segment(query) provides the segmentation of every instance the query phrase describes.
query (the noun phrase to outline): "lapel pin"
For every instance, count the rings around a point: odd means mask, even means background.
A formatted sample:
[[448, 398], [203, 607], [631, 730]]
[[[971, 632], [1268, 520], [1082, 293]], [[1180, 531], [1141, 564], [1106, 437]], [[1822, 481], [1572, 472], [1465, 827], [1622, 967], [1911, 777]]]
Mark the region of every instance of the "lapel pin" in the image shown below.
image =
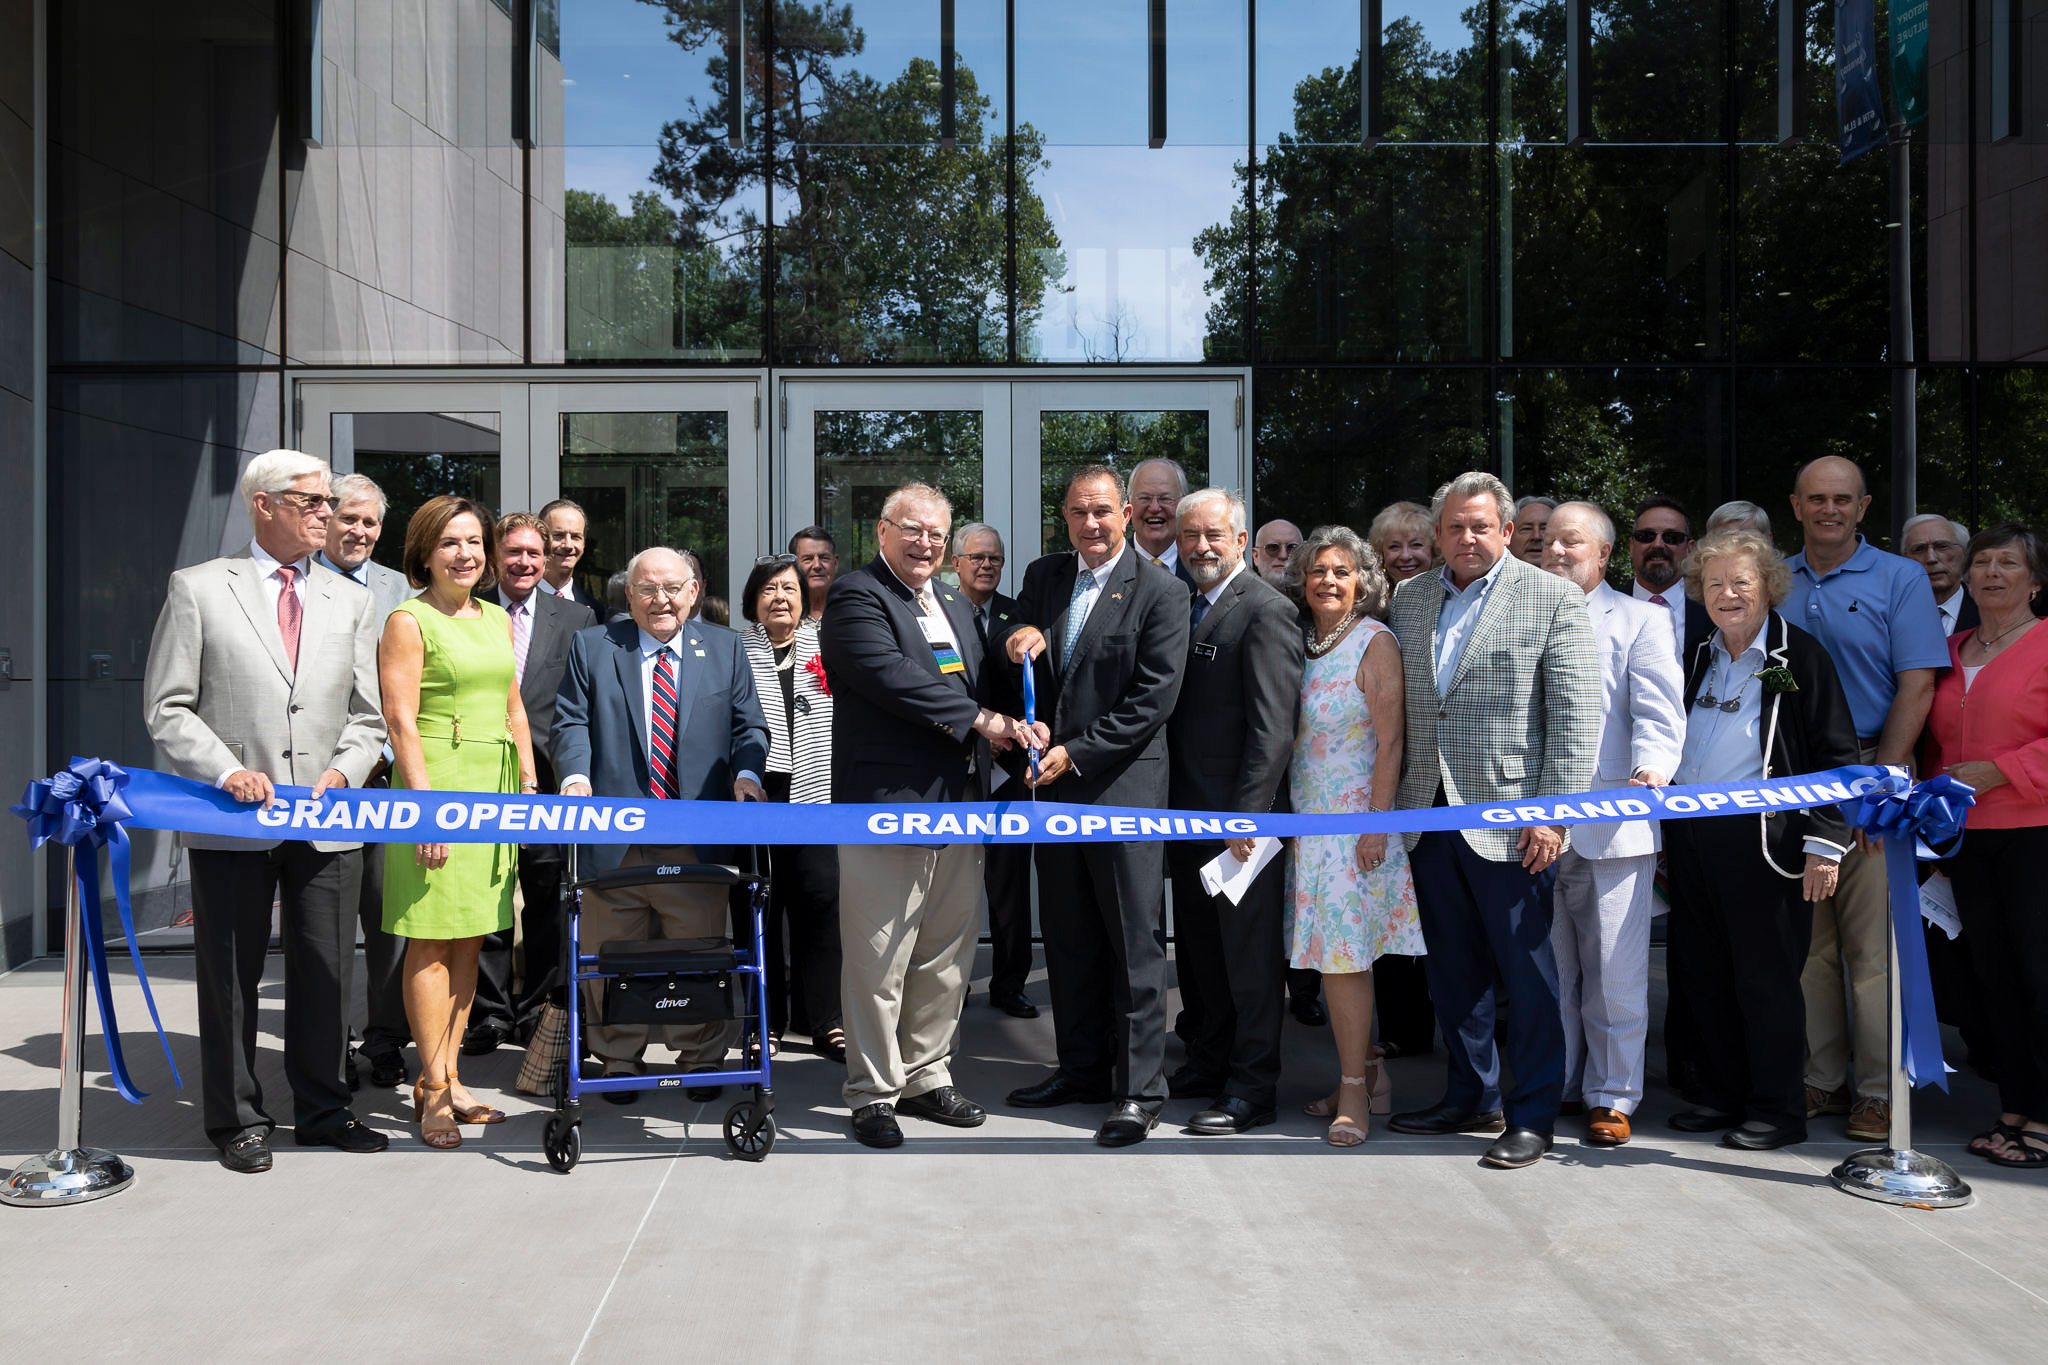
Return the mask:
[[1121, 600], [1122, 595], [1121, 592], [1116, 592], [1111, 594], [1112, 600]]

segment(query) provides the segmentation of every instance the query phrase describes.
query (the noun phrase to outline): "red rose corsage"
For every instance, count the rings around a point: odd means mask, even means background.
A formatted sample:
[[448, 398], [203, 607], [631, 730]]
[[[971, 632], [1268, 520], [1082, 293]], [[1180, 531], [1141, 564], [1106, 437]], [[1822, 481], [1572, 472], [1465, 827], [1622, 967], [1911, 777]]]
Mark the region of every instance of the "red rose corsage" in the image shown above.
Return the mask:
[[814, 676], [821, 691], [828, 697], [832, 695], [824, 664], [821, 655], [814, 654], [805, 665], [805, 671]]

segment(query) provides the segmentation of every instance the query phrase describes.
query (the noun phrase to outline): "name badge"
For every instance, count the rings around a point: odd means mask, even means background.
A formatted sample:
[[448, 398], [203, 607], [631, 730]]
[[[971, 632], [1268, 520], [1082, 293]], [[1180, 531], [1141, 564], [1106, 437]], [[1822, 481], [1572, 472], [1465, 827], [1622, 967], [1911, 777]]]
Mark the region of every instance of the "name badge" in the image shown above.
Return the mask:
[[1204, 643], [1197, 643], [1192, 646], [1192, 651], [1196, 657], [1207, 659], [1213, 659], [1217, 657], [1218, 651], [1214, 644]]

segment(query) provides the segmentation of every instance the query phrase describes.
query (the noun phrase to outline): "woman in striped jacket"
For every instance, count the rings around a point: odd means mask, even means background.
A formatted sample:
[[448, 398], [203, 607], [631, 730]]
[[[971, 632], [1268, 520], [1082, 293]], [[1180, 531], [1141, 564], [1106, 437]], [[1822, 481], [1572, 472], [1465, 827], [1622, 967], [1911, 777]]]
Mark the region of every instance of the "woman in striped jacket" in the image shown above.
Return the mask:
[[[758, 559], [742, 591], [743, 642], [770, 730], [771, 744], [764, 784], [771, 801], [827, 804], [831, 799], [832, 699], [818, 651], [818, 622], [810, 616], [810, 590], [790, 554]], [[810, 1036], [818, 1053], [844, 1063], [836, 847], [800, 845], [770, 847], [771, 899], [766, 931], [769, 980], [769, 1029], [778, 1040], [786, 1029]]]

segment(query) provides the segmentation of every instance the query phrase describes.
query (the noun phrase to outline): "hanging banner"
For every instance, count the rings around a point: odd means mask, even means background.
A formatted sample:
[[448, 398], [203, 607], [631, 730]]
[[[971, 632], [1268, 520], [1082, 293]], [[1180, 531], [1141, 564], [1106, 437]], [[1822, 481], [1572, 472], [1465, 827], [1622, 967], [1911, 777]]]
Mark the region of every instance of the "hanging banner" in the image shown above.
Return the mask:
[[1891, 0], [1888, 18], [1893, 96], [1901, 119], [1908, 127], [1923, 124], [1927, 117], [1928, 89], [1928, 55], [1931, 0]]
[[1840, 156], [1842, 166], [1883, 143], [1885, 136], [1884, 104], [1876, 63], [1875, 0], [1836, 0], [1835, 54]]

